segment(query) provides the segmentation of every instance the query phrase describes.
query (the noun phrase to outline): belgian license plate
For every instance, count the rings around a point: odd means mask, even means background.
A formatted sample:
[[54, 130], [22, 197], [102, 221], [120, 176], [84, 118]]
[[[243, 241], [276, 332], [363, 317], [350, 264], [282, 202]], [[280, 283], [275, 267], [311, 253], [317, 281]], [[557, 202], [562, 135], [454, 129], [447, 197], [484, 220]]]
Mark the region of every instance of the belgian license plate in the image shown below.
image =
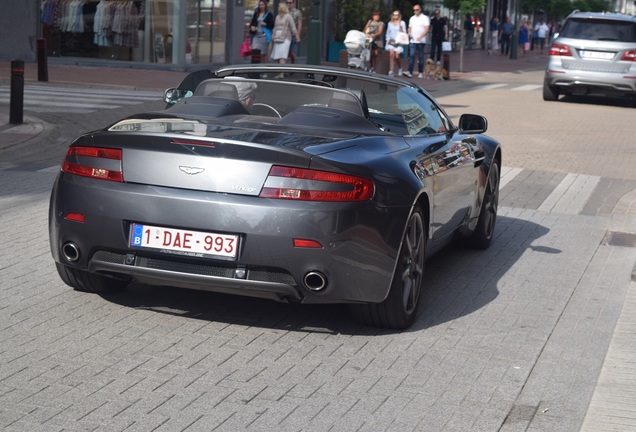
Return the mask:
[[169, 228], [133, 223], [131, 229], [130, 246], [158, 249], [163, 252], [189, 256], [202, 256], [217, 257], [227, 259], [236, 259], [238, 246], [238, 235], [233, 235]]
[[581, 50], [580, 54], [582, 58], [593, 59], [598, 59], [611, 60], [614, 56], [614, 54], [609, 52], [592, 51], [586, 50]]

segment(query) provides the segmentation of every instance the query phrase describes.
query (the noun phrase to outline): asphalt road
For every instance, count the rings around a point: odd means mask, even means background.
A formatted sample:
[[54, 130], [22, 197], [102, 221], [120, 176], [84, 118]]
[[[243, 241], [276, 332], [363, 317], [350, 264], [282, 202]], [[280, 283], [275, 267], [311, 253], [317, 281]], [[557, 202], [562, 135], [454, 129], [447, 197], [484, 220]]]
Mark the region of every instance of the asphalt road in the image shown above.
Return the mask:
[[615, 241], [636, 232], [636, 149], [631, 138], [634, 111], [618, 102], [596, 104], [591, 101], [548, 103], [541, 101], [540, 72], [485, 74], [455, 86], [437, 86], [431, 90], [454, 119], [464, 112], [485, 114], [489, 120], [489, 133], [504, 143], [504, 168], [496, 239], [489, 251], [479, 252], [456, 245], [435, 256], [427, 265], [427, 284], [421, 316], [410, 330], [396, 333], [353, 324], [344, 307], [287, 305], [261, 300], [150, 286], [135, 286], [123, 294], [100, 296], [75, 292], [60, 281], [49, 253], [47, 225], [48, 197], [57, 166], [71, 137], [82, 131], [106, 125], [121, 116], [146, 109], [160, 109], [160, 103], [151, 102], [85, 114], [43, 113], [37, 115], [53, 126], [34, 140], [3, 150], [0, 165], [0, 365], [0, 428], [7, 431], [66, 430], [145, 431], [564, 431], [593, 430], [588, 414], [629, 288], [636, 248]]

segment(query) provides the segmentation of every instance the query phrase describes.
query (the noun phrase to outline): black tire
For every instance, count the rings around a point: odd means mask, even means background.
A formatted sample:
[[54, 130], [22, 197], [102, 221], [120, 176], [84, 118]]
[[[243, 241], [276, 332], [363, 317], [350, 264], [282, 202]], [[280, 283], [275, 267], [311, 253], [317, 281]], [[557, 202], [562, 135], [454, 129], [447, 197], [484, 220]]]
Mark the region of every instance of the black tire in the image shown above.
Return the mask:
[[419, 307], [424, 271], [426, 243], [427, 237], [424, 219], [420, 208], [415, 208], [411, 215], [404, 235], [398, 260], [388, 296], [382, 303], [359, 304], [351, 305], [351, 310], [355, 319], [364, 324], [373, 326], [396, 329], [403, 329], [409, 327], [415, 320]]
[[473, 246], [479, 249], [485, 249], [489, 247], [493, 239], [496, 221], [498, 207], [500, 174], [497, 161], [494, 159], [488, 175], [488, 181], [486, 187], [477, 225], [474, 232], [472, 234], [471, 239]]
[[66, 284], [78, 291], [103, 294], [119, 292], [125, 288], [128, 284], [129, 280], [118, 279], [91, 273], [86, 271], [56, 263], [56, 267], [59, 275]]
[[554, 86], [549, 86], [544, 80], [543, 87], [543, 100], [546, 101], [557, 101], [560, 93], [558, 87]]

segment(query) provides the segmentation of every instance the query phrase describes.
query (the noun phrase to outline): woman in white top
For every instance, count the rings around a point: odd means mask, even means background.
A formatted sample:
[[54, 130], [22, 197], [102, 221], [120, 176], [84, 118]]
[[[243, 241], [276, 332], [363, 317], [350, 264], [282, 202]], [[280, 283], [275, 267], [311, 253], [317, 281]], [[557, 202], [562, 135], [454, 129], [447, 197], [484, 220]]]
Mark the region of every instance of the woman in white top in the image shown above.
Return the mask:
[[389, 54], [389, 69], [388, 76], [394, 76], [394, 64], [397, 64], [398, 68], [398, 76], [402, 76], [401, 58], [400, 56], [403, 51], [403, 47], [395, 42], [399, 32], [405, 33], [407, 32], [405, 23], [401, 18], [401, 14], [399, 10], [395, 10], [392, 14], [389, 22], [387, 26], [385, 46]]

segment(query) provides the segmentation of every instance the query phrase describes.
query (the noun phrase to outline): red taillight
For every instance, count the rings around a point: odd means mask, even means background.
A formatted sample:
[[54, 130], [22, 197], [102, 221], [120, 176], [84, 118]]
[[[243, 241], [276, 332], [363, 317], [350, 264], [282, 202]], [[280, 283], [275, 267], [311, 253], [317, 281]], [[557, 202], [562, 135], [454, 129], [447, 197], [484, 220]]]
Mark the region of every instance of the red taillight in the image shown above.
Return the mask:
[[[62, 171], [76, 175], [119, 182], [123, 182], [123, 176], [121, 164], [122, 158], [122, 150], [118, 149], [114, 149], [93, 147], [77, 147], [69, 147], [62, 167]], [[108, 161], [118, 161], [114, 163]]]
[[636, 61], [636, 50], [629, 50], [631, 51], [626, 51], [621, 58], [622, 61]]
[[360, 177], [337, 173], [290, 167], [273, 166], [270, 170], [266, 183], [260, 194], [260, 197], [297, 200], [346, 202], [347, 201], [362, 201], [372, 199], [374, 192], [374, 186], [371, 180]]
[[548, 53], [549, 56], [572, 56], [572, 54], [568, 46], [564, 45], [557, 44], [553, 44], [550, 49]]

